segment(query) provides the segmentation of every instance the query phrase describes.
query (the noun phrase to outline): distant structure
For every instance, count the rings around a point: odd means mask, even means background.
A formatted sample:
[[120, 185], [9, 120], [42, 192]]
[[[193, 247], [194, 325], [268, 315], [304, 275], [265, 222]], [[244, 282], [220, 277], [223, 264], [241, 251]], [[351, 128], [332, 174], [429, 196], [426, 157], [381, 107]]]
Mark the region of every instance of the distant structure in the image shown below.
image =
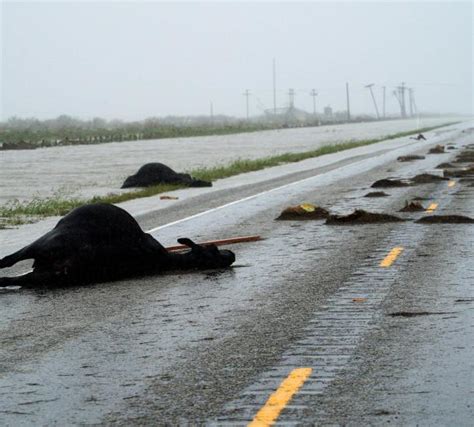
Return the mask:
[[324, 116], [328, 119], [332, 119], [333, 117], [333, 110], [331, 106], [328, 106], [324, 107]]

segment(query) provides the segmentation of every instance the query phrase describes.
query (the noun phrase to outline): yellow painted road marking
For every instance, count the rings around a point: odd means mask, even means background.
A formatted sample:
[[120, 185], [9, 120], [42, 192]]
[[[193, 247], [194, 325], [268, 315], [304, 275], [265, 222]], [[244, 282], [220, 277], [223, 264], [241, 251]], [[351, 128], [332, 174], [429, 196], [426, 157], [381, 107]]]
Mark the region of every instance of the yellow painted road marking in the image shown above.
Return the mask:
[[426, 210], [427, 213], [431, 213], [435, 210], [437, 209], [438, 205], [437, 203], [433, 203], [431, 204], [430, 204]]
[[448, 183], [448, 187], [453, 187], [456, 183], [456, 181], [452, 180], [451, 179]]
[[389, 253], [381, 262], [380, 265], [382, 267], [388, 267], [392, 265], [393, 263], [403, 250], [403, 248], [401, 247], [394, 247]]
[[304, 383], [312, 373], [312, 368], [298, 368], [293, 370], [285, 380], [281, 383], [279, 387], [269, 398], [265, 404], [254, 417], [253, 421], [248, 424], [248, 427], [258, 427], [271, 426], [276, 420], [281, 412], [291, 399], [296, 392], [301, 388]]

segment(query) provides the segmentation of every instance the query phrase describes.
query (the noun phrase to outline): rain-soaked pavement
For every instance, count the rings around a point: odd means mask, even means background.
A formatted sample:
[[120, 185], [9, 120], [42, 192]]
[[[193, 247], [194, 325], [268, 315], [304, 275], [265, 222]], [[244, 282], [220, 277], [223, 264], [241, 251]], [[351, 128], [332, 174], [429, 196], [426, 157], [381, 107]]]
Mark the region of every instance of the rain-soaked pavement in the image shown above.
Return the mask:
[[[179, 190], [181, 199], [157, 211], [155, 202], [126, 203], [142, 225], [164, 244], [172, 244], [176, 237], [188, 236], [197, 240], [259, 233], [266, 240], [233, 246], [238, 261], [231, 270], [169, 275], [71, 289], [38, 292], [13, 290], [0, 292], [1, 321], [0, 328], [0, 420], [2, 425], [167, 425], [247, 425], [293, 368], [312, 367], [312, 373], [277, 418], [282, 424], [323, 425], [471, 425], [474, 413], [472, 406], [473, 285], [474, 271], [472, 260], [473, 225], [466, 224], [421, 225], [411, 222], [354, 226], [326, 226], [323, 221], [273, 221], [284, 207], [308, 201], [325, 207], [334, 213], [349, 213], [356, 207], [417, 220], [428, 212], [397, 213], [412, 196], [424, 197], [423, 205], [438, 204], [435, 212], [473, 216], [473, 181], [454, 180], [385, 190], [391, 197], [363, 198], [374, 181], [388, 176], [407, 178], [435, 168], [439, 163], [452, 160], [463, 146], [474, 143], [474, 132], [460, 132], [473, 124], [457, 125], [425, 143], [401, 140], [305, 162], [298, 167], [287, 166], [228, 181], [190, 195], [190, 190]], [[395, 161], [399, 155], [424, 154], [434, 143], [454, 142], [458, 149], [406, 164]], [[2, 231], [6, 245], [0, 249], [0, 257], [30, 241], [24, 228]], [[384, 268], [379, 264], [393, 248], [403, 248], [391, 266]], [[28, 233], [42, 233], [49, 221], [27, 227]], [[24, 271], [25, 263], [9, 273]]]

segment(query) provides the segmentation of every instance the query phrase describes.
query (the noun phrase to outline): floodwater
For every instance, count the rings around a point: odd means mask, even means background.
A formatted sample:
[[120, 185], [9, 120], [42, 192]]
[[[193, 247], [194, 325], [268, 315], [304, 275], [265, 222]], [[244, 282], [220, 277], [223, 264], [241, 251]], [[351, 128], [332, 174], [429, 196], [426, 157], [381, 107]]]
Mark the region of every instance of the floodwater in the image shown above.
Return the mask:
[[119, 191], [121, 185], [126, 177], [136, 172], [139, 167], [148, 162], [162, 162], [179, 171], [189, 170], [198, 167], [224, 164], [239, 158], [256, 158], [288, 152], [297, 152], [311, 150], [325, 145], [351, 140], [377, 138], [386, 135], [418, 128], [438, 125], [457, 120], [454, 118], [431, 118], [419, 120], [414, 119], [338, 125], [308, 128], [285, 129], [232, 135], [165, 139], [102, 144], [98, 145], [84, 145], [27, 150], [0, 151], [0, 206], [14, 199], [30, 200], [36, 197], [45, 198], [55, 195], [81, 197], [89, 197]]

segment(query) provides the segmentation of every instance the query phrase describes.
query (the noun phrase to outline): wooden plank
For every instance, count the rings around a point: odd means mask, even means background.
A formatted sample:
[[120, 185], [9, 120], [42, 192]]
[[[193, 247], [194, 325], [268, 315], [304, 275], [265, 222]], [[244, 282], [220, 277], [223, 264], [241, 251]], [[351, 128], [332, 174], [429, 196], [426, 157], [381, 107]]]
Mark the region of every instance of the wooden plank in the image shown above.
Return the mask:
[[[261, 236], [257, 235], [252, 235], [248, 236], [242, 236], [216, 240], [208, 241], [197, 243], [204, 246], [213, 244], [217, 246], [227, 245], [232, 244], [248, 242], [252, 242], [262, 240]], [[186, 245], [176, 245], [165, 248], [171, 252], [189, 249]]]

